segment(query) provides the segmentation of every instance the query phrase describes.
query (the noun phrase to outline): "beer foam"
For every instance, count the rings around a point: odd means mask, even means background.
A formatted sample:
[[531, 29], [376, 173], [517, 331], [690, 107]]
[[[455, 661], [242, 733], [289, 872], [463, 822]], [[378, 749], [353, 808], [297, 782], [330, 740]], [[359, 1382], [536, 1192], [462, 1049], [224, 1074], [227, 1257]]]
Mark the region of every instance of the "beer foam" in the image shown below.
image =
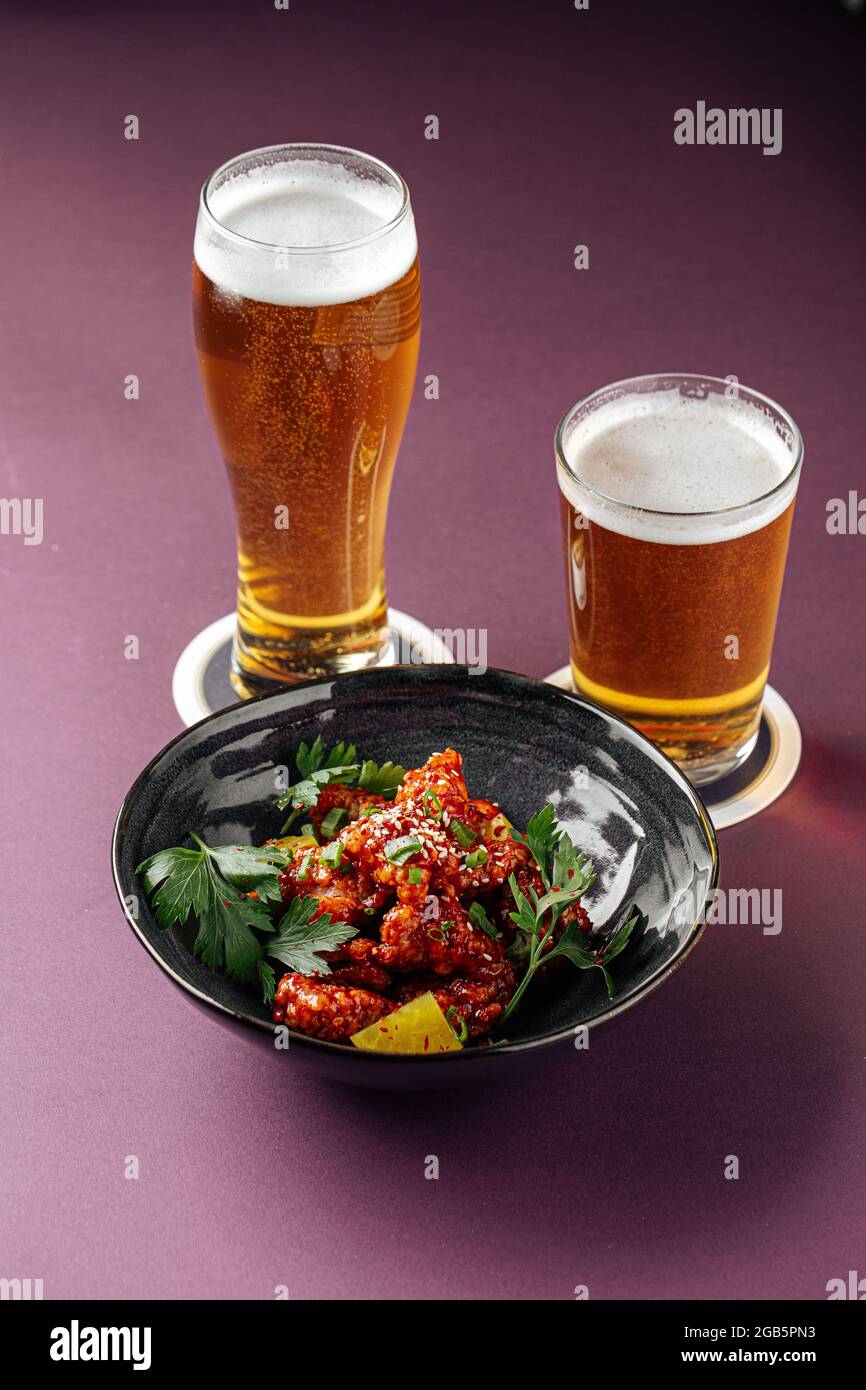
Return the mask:
[[[411, 207], [393, 228], [376, 237], [399, 214], [403, 201], [403, 187], [363, 177], [340, 164], [317, 159], [297, 159], [257, 165], [217, 180], [207, 196], [208, 209], [220, 227], [215, 227], [200, 211], [196, 230], [194, 256], [201, 271], [224, 290], [277, 305], [316, 306], [348, 302], [377, 293], [399, 280], [411, 267], [418, 249]], [[220, 233], [223, 228], [258, 245], [244, 244]], [[335, 248], [369, 237], [368, 241], [342, 249]]]
[[[570, 473], [560, 465], [558, 473], [561, 490], [579, 512], [607, 528], [635, 538], [669, 544], [703, 544], [736, 538], [765, 526], [786, 508], [796, 492], [796, 475], [779, 488], [792, 471], [795, 457], [767, 414], [747, 401], [711, 394], [704, 398], [686, 397], [674, 390], [622, 395], [577, 418], [564, 430], [564, 450]], [[603, 496], [588, 495], [581, 483]]]

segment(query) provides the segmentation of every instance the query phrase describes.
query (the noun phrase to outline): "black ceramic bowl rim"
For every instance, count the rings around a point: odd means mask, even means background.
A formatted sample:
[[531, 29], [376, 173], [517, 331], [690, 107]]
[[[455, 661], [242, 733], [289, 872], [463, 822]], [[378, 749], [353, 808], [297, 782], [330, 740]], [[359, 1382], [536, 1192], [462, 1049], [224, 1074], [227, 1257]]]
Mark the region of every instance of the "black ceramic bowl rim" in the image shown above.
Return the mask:
[[[669, 979], [695, 947], [706, 926], [707, 905], [719, 882], [719, 850], [715, 831], [706, 808], [694, 788], [675, 763], [637, 729], [597, 703], [521, 673], [490, 667], [487, 674], [517, 679], [531, 685], [542, 686], [553, 695], [597, 712], [620, 728], [639, 745], [645, 745], [690, 802], [706, 839], [712, 867], [703, 906], [673, 960], [619, 1005], [614, 1005], [580, 1025], [588, 1030], [615, 1019], [645, 999]], [[127, 921], [140, 943], [179, 988], [224, 1017], [246, 1023], [261, 1032], [275, 1034], [278, 1027], [242, 1010], [231, 1009], [200, 990], [176, 973], [149, 939], [128, 907], [121, 877], [121, 856], [125, 823], [138, 791], [160, 761], [191, 732], [237, 709], [244, 709], [281, 698], [284, 694], [325, 685], [332, 686], [349, 677], [337, 676], [286, 686], [285, 690], [264, 693], [237, 705], [215, 711], [180, 732], [154, 756], [136, 778], [120, 805], [112, 837], [112, 862], [114, 885]], [[522, 1042], [506, 1042], [494, 1047], [471, 1047], [435, 1055], [437, 1064], [487, 1060], [537, 1050], [563, 1042], [575, 1036], [573, 1026]], [[419, 1054], [362, 1052], [344, 1044], [315, 1038], [289, 1029], [291, 1047], [301, 1046], [337, 1055], [360, 1064], [374, 1058], [377, 1065], [429, 1065], [433, 1059]], [[398, 672], [432, 669], [428, 664], [394, 665], [362, 673], [385, 677]], [[449, 672], [460, 671], [461, 666], [448, 665]]]

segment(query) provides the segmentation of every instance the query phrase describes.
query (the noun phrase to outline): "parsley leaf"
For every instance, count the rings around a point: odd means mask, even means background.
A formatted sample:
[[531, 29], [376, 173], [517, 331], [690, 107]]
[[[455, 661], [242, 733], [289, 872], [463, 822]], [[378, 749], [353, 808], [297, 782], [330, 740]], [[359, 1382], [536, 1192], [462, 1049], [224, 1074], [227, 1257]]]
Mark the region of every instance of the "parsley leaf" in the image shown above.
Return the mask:
[[388, 800], [393, 799], [405, 776], [405, 768], [388, 761], [380, 765], [368, 760], [363, 763], [358, 778], [358, 786], [372, 793], [377, 794]]
[[552, 886], [549, 892], [539, 899], [536, 908], [538, 915], [543, 917], [550, 908], [560, 905], [566, 906], [580, 899], [596, 879], [592, 861], [577, 853], [571, 841], [563, 833], [554, 851], [551, 874]]
[[[192, 912], [199, 920], [193, 951], [207, 966], [243, 981], [259, 980], [266, 1005], [274, 1000], [275, 972], [263, 957], [268, 955], [301, 973], [328, 973], [330, 968], [319, 952], [332, 950], [357, 934], [357, 929], [318, 912], [320, 903], [310, 896], [294, 899], [276, 929], [271, 918], [270, 901], [280, 901], [278, 870], [290, 860], [288, 848], [272, 844], [261, 847], [243, 846], [209, 846], [193, 834], [198, 849], [175, 848], [159, 852], [137, 867], [162, 927], [183, 924]], [[266, 933], [271, 938], [264, 947], [256, 933]]]
[[579, 969], [599, 968], [603, 973], [609, 997], [613, 997], [614, 985], [606, 964], [626, 947], [641, 914], [634, 906], [627, 919], [613, 934], [600, 938], [583, 931], [577, 921], [568, 923], [557, 940], [553, 941], [553, 932], [564, 911], [571, 905], [576, 905], [595, 880], [593, 863], [580, 853], [557, 821], [553, 806], [548, 803], [528, 824], [526, 834], [511, 829], [512, 839], [529, 848], [546, 892], [540, 895], [530, 886], [526, 894], [522, 891], [514, 874], [508, 879], [515, 907], [509, 915], [517, 930], [509, 955], [525, 963], [525, 972], [500, 1021], [504, 1021], [515, 1008], [538, 967], [557, 956], [569, 959]]
[[183, 924], [193, 912], [200, 922], [192, 950], [212, 969], [224, 969], [231, 977], [246, 981], [254, 979], [262, 948], [255, 931], [274, 932], [267, 903], [278, 888], [276, 869], [286, 863], [285, 853], [275, 847], [222, 846], [210, 847], [193, 834], [198, 850], [178, 848], [163, 850], [143, 862], [137, 869], [152, 900], [158, 922], [163, 928]]
[[550, 877], [554, 852], [562, 834], [556, 821], [555, 810], [551, 804], [547, 803], [542, 810], [532, 817], [528, 824], [525, 837], [512, 827], [510, 829], [511, 839], [528, 847], [536, 863], [546, 888], [550, 888]]
[[625, 922], [613, 933], [602, 938], [600, 943], [596, 944], [574, 923], [568, 926], [560, 939], [546, 956], [546, 961], [558, 956], [565, 956], [581, 969], [599, 968], [602, 972], [609, 997], [613, 997], [615, 990], [614, 982], [607, 969], [607, 963], [625, 948], [641, 916], [637, 907], [633, 906]]
[[341, 782], [350, 786], [356, 785], [387, 799], [393, 799], [405, 775], [405, 770], [389, 761], [379, 765], [369, 759], [359, 764], [355, 745], [342, 742], [327, 750], [318, 735], [312, 746], [302, 742], [294, 756], [300, 779], [285, 790], [277, 799], [279, 809], [292, 808], [292, 813], [282, 827], [281, 833], [285, 834], [302, 811], [311, 809], [316, 806], [322, 787], [334, 782]]
[[134, 872], [142, 878], [148, 896], [153, 895], [153, 903], [160, 926], [164, 928], [184, 922], [191, 911], [197, 910], [196, 904], [204, 899], [208, 881], [204, 855], [200, 851], [180, 848], [170, 848], [159, 852], [141, 863]]
[[252, 928], [271, 932], [273, 928], [266, 904], [237, 893], [217, 877], [208, 860], [209, 881], [205, 900], [197, 905], [199, 927], [193, 950], [213, 970], [223, 969], [231, 977], [245, 982], [256, 978], [256, 966], [263, 950]]
[[614, 984], [606, 966], [614, 957], [622, 952], [628, 944], [637, 925], [643, 920], [642, 915], [636, 905], [633, 905], [625, 922], [613, 933], [604, 938], [598, 950], [594, 964], [601, 970], [604, 977], [609, 997], [614, 996]]
[[225, 880], [235, 886], [254, 893], [264, 901], [282, 902], [279, 872], [290, 864], [292, 856], [287, 847], [270, 844], [262, 847], [238, 846], [211, 847], [210, 853]]
[[279, 926], [277, 933], [265, 945], [265, 954], [280, 961], [294, 971], [304, 974], [325, 974], [330, 972], [330, 964], [320, 956], [322, 951], [333, 951], [341, 944], [357, 935], [358, 929], [343, 922], [334, 922], [326, 912], [316, 916], [319, 906], [318, 900], [308, 897], [293, 899]]
[[567, 925], [560, 938], [545, 955], [545, 962], [556, 956], [564, 956], [579, 968], [588, 968], [596, 964], [596, 951], [589, 939], [589, 934], [575, 922]]
[[301, 811], [310, 809], [316, 805], [321, 788], [331, 782], [342, 781], [351, 784], [358, 769], [355, 745], [340, 742], [327, 751], [319, 735], [311, 746], [302, 741], [295, 755], [296, 767], [302, 778], [287, 789], [277, 798], [278, 809], [292, 808], [292, 814], [282, 827], [281, 833], [285, 834]]
[[338, 769], [343, 770], [350, 765], [353, 771], [356, 767], [356, 749], [354, 745], [343, 742], [338, 743], [327, 753], [321, 738], [318, 735], [311, 747], [304, 742], [301, 743], [295, 756], [296, 765], [303, 778], [307, 778], [317, 772]]
[[265, 960], [261, 959], [257, 964], [257, 971], [262, 990], [263, 1002], [268, 1007], [272, 1006], [275, 995], [275, 973], [273, 969]]

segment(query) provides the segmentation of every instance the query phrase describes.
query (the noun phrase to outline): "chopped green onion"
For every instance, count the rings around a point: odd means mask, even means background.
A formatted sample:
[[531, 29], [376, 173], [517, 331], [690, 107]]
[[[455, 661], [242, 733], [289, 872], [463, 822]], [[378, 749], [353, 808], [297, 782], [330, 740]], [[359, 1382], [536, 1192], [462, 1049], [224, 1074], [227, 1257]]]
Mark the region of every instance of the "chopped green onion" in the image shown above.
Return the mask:
[[306, 880], [309, 874], [311, 859], [311, 853], [307, 851], [296, 873], [296, 877], [298, 881], [302, 881]]
[[497, 935], [496, 929], [481, 903], [476, 901], [470, 906], [468, 914], [469, 918], [473, 925], [487, 934], [491, 938], [496, 939]]
[[343, 846], [341, 842], [335, 840], [328, 844], [321, 852], [319, 856], [320, 860], [323, 864], [330, 865], [337, 869], [340, 865], [343, 857]]
[[446, 943], [448, 929], [453, 925], [453, 921], [449, 919], [439, 923], [434, 923], [427, 931], [428, 938], [442, 944]]
[[475, 842], [477, 835], [464, 823], [458, 819], [453, 819], [450, 824], [450, 828], [461, 845], [466, 848]]
[[309, 821], [301, 826], [301, 835], [307, 837], [315, 837], [315, 830], [313, 825]]
[[421, 869], [416, 866], [410, 866], [408, 873], [408, 883], [411, 885], [416, 885], [421, 884], [423, 877]]
[[487, 850], [483, 845], [466, 856], [465, 865], [469, 870], [474, 869], [486, 863], [488, 856]]
[[461, 1014], [457, 1010], [452, 1004], [445, 1013], [445, 1018], [457, 1038], [461, 1043], [465, 1042], [468, 1036], [468, 1031], [466, 1023]]
[[423, 847], [420, 841], [416, 836], [404, 835], [388, 842], [385, 847], [385, 856], [392, 864], [403, 865], [415, 854], [421, 852]]
[[[423, 802], [425, 813], [429, 818], [439, 820], [442, 813], [442, 808], [441, 803], [436, 795], [430, 791], [424, 793]], [[429, 809], [432, 802], [434, 809]]]
[[334, 807], [325, 815], [321, 823], [320, 834], [327, 839], [332, 840], [348, 819], [348, 813], [344, 808]]

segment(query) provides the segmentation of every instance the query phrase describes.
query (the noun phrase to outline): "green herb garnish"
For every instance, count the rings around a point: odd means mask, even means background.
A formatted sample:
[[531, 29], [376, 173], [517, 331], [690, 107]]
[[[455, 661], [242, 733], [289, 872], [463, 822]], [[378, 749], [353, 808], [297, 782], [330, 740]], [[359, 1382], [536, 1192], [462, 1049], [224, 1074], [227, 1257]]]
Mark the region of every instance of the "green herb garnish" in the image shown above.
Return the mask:
[[320, 830], [321, 836], [326, 839], [333, 839], [348, 819], [348, 813], [344, 808], [334, 807], [326, 814], [321, 823]]
[[340, 782], [350, 786], [356, 785], [391, 800], [405, 777], [405, 770], [389, 761], [380, 766], [369, 760], [358, 763], [356, 745], [340, 742], [327, 752], [319, 735], [312, 745], [301, 744], [295, 756], [295, 763], [301, 778], [277, 798], [277, 805], [281, 810], [291, 805], [292, 813], [283, 825], [281, 833], [285, 834], [303, 810], [308, 810], [316, 805], [322, 787], [333, 782]]
[[466, 1022], [453, 1004], [448, 1009], [445, 1014], [445, 1018], [458, 1040], [463, 1043], [467, 1040], [468, 1032]]
[[421, 868], [416, 866], [410, 866], [408, 873], [408, 883], [411, 885], [420, 885], [423, 880], [423, 876]]
[[404, 835], [391, 840], [386, 844], [384, 852], [386, 858], [395, 865], [404, 865], [408, 859], [417, 853], [421, 852], [423, 847], [420, 841], [416, 836]]
[[476, 901], [471, 904], [468, 913], [469, 918], [473, 925], [484, 932], [493, 939], [497, 939], [498, 933], [495, 927], [483, 906], [480, 902]]
[[281, 833], [285, 834], [302, 811], [312, 809], [317, 803], [321, 788], [333, 781], [350, 782], [358, 770], [355, 745], [340, 742], [327, 752], [320, 736], [309, 746], [302, 742], [295, 756], [296, 767], [302, 778], [277, 797], [277, 806], [281, 809], [291, 806], [293, 810], [281, 829]]
[[525, 836], [512, 829], [511, 838], [529, 849], [537, 867], [545, 892], [539, 896], [531, 887], [528, 896], [522, 892], [514, 875], [508, 879], [516, 909], [509, 914], [519, 933], [510, 953], [526, 963], [525, 972], [500, 1021], [504, 1022], [516, 1007], [538, 967], [558, 956], [568, 957], [579, 969], [597, 968], [602, 970], [609, 996], [613, 996], [614, 984], [606, 968], [607, 963], [624, 949], [641, 914], [633, 907], [626, 921], [610, 936], [593, 939], [574, 922], [568, 924], [559, 939], [549, 950], [545, 949], [560, 918], [568, 906], [576, 904], [595, 880], [592, 861], [579, 852], [556, 820], [554, 808], [549, 804], [529, 822]]
[[257, 972], [262, 990], [263, 1002], [268, 1008], [272, 1005], [274, 1000], [276, 983], [274, 970], [265, 960], [261, 959], [257, 962]]
[[343, 856], [343, 846], [341, 842], [335, 840], [330, 842], [319, 854], [319, 858], [322, 864], [335, 868], [339, 868], [342, 862]]
[[482, 845], [467, 855], [465, 861], [465, 867], [470, 870], [480, 867], [487, 861], [488, 855], [487, 849]]
[[330, 974], [330, 965], [319, 953], [332, 950], [357, 935], [357, 929], [343, 922], [333, 920], [328, 912], [317, 915], [320, 903], [312, 897], [294, 898], [279, 924], [276, 934], [270, 938], [263, 948], [265, 954], [280, 961], [293, 971], [303, 974]]
[[231, 978], [248, 981], [256, 978], [256, 966], [264, 952], [254, 931], [274, 932], [268, 902], [281, 900], [278, 871], [290, 861], [285, 851], [277, 847], [226, 846], [208, 847], [198, 836], [191, 835], [198, 849], [172, 848], [158, 852], [136, 868], [155, 909], [158, 922], [163, 928], [183, 924], [192, 912], [200, 919], [193, 950], [211, 969], [224, 969]]
[[372, 793], [389, 800], [393, 799], [405, 776], [405, 769], [388, 761], [380, 765], [368, 760], [363, 763], [358, 777], [358, 786]]
[[461, 845], [466, 849], [476, 841], [477, 836], [465, 823], [456, 818], [451, 820], [450, 824], [450, 828]]

